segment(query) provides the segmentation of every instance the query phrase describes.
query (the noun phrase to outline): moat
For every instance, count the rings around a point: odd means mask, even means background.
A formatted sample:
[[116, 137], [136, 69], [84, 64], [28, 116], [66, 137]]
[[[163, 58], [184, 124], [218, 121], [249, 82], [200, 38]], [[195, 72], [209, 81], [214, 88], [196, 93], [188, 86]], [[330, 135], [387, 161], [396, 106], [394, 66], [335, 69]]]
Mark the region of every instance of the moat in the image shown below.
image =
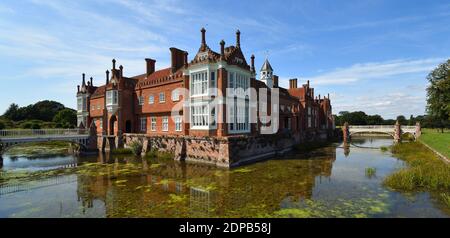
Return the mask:
[[[439, 200], [437, 195], [426, 192], [402, 193], [393, 191], [383, 186], [383, 178], [406, 165], [388, 152], [383, 152], [379, 147], [392, 145], [392, 138], [354, 138], [351, 147], [347, 149], [338, 143], [309, 152], [278, 159], [269, 160], [231, 170], [221, 169], [208, 165], [167, 160], [150, 160], [129, 156], [111, 156], [79, 157], [63, 155], [27, 158], [22, 156], [13, 157], [7, 154], [3, 156], [4, 160], [0, 176], [0, 217], [450, 217], [450, 210]], [[26, 176], [30, 172], [34, 176]]]

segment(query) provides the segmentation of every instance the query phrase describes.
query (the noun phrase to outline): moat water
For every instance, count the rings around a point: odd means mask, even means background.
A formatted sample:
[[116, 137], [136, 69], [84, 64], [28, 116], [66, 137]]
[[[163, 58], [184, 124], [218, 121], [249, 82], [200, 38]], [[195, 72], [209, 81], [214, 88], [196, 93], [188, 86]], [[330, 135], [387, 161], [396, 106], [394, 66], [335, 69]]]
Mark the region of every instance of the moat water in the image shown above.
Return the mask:
[[[289, 157], [269, 160], [231, 170], [219, 169], [215, 167], [201, 164], [180, 162], [169, 160], [149, 160], [128, 156], [103, 156], [89, 157], [59, 156], [40, 158], [11, 157], [5, 154], [0, 176], [0, 209], [0, 217], [450, 217], [450, 210], [434, 194], [426, 192], [402, 193], [393, 191], [383, 186], [383, 178], [405, 166], [403, 162], [394, 157], [390, 152], [383, 152], [378, 148], [391, 145], [392, 138], [361, 138], [353, 140], [353, 144], [347, 150], [340, 144], [335, 144], [303, 154], [294, 155]], [[25, 176], [31, 172], [34, 176]]]

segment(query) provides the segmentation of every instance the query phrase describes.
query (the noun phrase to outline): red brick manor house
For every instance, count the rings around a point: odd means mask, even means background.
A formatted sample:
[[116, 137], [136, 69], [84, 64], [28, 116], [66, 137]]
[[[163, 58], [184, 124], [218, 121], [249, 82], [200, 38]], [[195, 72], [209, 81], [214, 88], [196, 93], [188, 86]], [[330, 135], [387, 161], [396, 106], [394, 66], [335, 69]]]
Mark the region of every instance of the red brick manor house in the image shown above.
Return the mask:
[[[287, 151], [293, 144], [308, 140], [327, 137], [334, 128], [330, 97], [315, 96], [309, 82], [298, 88], [297, 79], [290, 79], [288, 89], [279, 86], [277, 77], [267, 58], [261, 68], [258, 79], [254, 63], [255, 55], [251, 56], [249, 65], [241, 50], [240, 31], [236, 31], [236, 45], [226, 47], [223, 40], [219, 43], [220, 52], [213, 51], [206, 42], [206, 31], [202, 28], [200, 48], [192, 60], [188, 61], [188, 52], [175, 48], [170, 48], [171, 58], [171, 65], [167, 68], [156, 70], [156, 59], [145, 58], [146, 73], [130, 77], [124, 76], [124, 66], [116, 67], [116, 60], [112, 60], [112, 69], [106, 71], [105, 85], [94, 86], [92, 77], [87, 81], [83, 73], [82, 84], [78, 86], [77, 97], [78, 124], [82, 127], [96, 126], [98, 137], [98, 149], [105, 150], [125, 145], [132, 140], [142, 140], [145, 151], [152, 148], [170, 150], [175, 153], [177, 158], [208, 162], [229, 167], [240, 162], [275, 155]], [[271, 135], [263, 135], [263, 128], [270, 125], [275, 129]], [[272, 103], [271, 95], [276, 91], [280, 99]], [[267, 92], [267, 97], [262, 100], [260, 95], [262, 91]], [[254, 89], [254, 94], [244, 93], [246, 89]], [[264, 115], [271, 116], [273, 111], [277, 117], [270, 119]], [[239, 143], [240, 149], [233, 148]], [[289, 143], [282, 142], [289, 139]], [[254, 156], [259, 152], [260, 156]]]

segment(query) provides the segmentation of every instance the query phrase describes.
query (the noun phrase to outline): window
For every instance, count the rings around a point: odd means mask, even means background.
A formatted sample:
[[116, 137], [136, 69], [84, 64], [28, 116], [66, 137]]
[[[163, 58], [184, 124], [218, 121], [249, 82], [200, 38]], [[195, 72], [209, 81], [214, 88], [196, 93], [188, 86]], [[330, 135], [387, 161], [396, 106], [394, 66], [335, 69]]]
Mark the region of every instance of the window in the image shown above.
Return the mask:
[[145, 117], [141, 117], [140, 120], [140, 130], [141, 132], [145, 132], [147, 127], [146, 126], [147, 118]]
[[83, 105], [83, 98], [79, 97], [77, 99], [77, 109], [78, 111], [82, 111]]
[[143, 105], [144, 103], [144, 96], [138, 96], [138, 103], [139, 105]]
[[176, 118], [175, 116], [175, 131], [182, 131], [182, 120], [181, 116], [177, 116]]
[[164, 118], [163, 116], [162, 123], [162, 131], [168, 131], [168, 118], [166, 115]]
[[204, 71], [200, 72], [191, 74], [191, 95], [202, 95], [207, 94], [208, 84], [208, 78], [207, 71]]
[[157, 122], [156, 117], [152, 117], [151, 120], [151, 131], [156, 131], [156, 126]]
[[101, 119], [99, 119], [99, 125], [100, 129], [103, 129], [103, 120]]
[[95, 105], [92, 105], [91, 108], [91, 110], [95, 110]]
[[210, 81], [210, 86], [211, 88], [215, 88], [216, 86], [215, 72], [211, 72]]
[[159, 101], [160, 103], [164, 103], [165, 101], [165, 93], [164, 92], [160, 92], [159, 95]]
[[107, 103], [105, 104], [110, 105], [117, 105], [118, 103], [118, 91], [116, 90], [109, 90], [111, 91], [107, 91], [106, 97]]
[[102, 109], [101, 108], [100, 104], [98, 104], [97, 107], [98, 110]]
[[216, 124], [216, 109], [214, 106], [211, 111], [210, 125], [213, 126], [217, 125]]
[[231, 106], [230, 104], [228, 109], [229, 113], [228, 124], [229, 122], [229, 130], [233, 132], [244, 132], [249, 130], [250, 128], [249, 117], [249, 100], [246, 96], [245, 100], [240, 98], [235, 97], [233, 102]]
[[172, 96], [171, 94], [172, 98], [172, 101], [179, 101], [179, 96], [180, 98], [179, 91], [180, 90], [176, 89], [172, 91]]
[[208, 126], [208, 105], [206, 104], [202, 104], [198, 105], [193, 105], [191, 108], [191, 116], [192, 120], [191, 121], [191, 125], [195, 127], [199, 127]]
[[149, 97], [149, 104], [154, 104], [154, 97], [155, 96], [151, 95]]

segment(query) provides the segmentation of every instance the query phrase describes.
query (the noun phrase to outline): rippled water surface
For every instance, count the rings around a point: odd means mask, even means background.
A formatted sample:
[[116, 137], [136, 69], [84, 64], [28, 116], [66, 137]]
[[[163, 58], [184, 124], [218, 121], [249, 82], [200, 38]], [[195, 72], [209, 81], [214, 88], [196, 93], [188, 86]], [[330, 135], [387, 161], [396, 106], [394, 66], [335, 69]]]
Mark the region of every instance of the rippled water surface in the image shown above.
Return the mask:
[[44, 158], [12, 158], [5, 154], [1, 177], [6, 178], [12, 173], [25, 173], [29, 171], [43, 175], [14, 179], [5, 179], [0, 186], [0, 217], [448, 217], [450, 213], [433, 194], [422, 192], [411, 194], [398, 193], [383, 187], [382, 181], [384, 177], [403, 167], [403, 163], [388, 152], [383, 152], [378, 148], [392, 144], [392, 138], [362, 138], [354, 139], [349, 149], [337, 144], [307, 153], [284, 158], [270, 160], [230, 170], [221, 169], [201, 164], [178, 162], [171, 160], [159, 161], [123, 156], [107, 156], [89, 157], [59, 156]]

